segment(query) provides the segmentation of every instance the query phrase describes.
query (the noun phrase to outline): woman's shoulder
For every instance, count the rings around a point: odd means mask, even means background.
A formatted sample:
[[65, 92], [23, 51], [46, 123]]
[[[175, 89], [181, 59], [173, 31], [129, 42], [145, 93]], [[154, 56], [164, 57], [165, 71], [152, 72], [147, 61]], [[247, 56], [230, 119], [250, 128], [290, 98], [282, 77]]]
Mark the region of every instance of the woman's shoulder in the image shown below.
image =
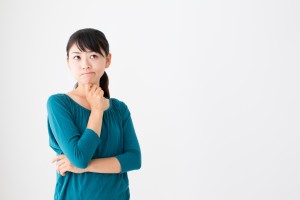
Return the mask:
[[110, 100], [110, 102], [114, 105], [119, 106], [123, 107], [121, 106], [126, 106], [125, 102], [124, 101], [117, 98], [115, 98], [111, 97]]
[[48, 96], [47, 103], [48, 108], [49, 106], [60, 105], [66, 105], [66, 104], [68, 101], [67, 95], [63, 93], [54, 93], [56, 94], [52, 94]]
[[47, 101], [49, 102], [50, 101], [51, 102], [52, 101], [65, 100], [66, 94], [62, 93], [56, 93], [54, 94], [50, 94], [48, 97]]
[[116, 98], [110, 98], [110, 101], [112, 105], [110, 106], [115, 108], [120, 112], [126, 112], [124, 111], [128, 110], [127, 104], [123, 101], [125, 100], [121, 100]]

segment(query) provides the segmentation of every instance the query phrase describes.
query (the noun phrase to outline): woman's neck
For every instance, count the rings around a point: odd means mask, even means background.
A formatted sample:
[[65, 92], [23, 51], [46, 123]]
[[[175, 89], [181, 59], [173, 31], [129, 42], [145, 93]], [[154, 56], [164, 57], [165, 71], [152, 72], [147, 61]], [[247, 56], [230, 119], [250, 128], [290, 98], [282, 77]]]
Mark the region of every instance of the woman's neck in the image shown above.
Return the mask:
[[85, 92], [85, 88], [84, 85], [78, 84], [78, 87], [74, 89], [74, 92], [77, 96], [84, 97], [86, 96]]

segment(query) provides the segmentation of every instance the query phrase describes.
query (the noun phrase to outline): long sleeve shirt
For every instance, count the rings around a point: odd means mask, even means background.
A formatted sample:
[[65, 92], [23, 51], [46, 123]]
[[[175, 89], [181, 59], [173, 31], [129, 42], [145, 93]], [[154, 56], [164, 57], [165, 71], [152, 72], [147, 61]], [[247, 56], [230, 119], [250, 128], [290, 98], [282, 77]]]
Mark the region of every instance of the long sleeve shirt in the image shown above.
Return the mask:
[[91, 111], [80, 105], [66, 94], [54, 94], [49, 97], [47, 103], [48, 118], [47, 121], [50, 147], [58, 154], [65, 154], [72, 164], [79, 168], [86, 168], [91, 159], [112, 157], [116, 157], [120, 163], [122, 171], [118, 174], [110, 174], [94, 173], [90, 172], [79, 174], [68, 172], [63, 177], [57, 172], [57, 179], [54, 197], [55, 200], [94, 200], [108, 199], [112, 200], [116, 199], [121, 200], [129, 199], [130, 196], [127, 172], [141, 168], [141, 153], [139, 143], [134, 128], [129, 109], [125, 103], [117, 99], [113, 98], [109, 99], [110, 105], [108, 109], [104, 111], [103, 116], [101, 133], [100, 137], [92, 130], [86, 127]]

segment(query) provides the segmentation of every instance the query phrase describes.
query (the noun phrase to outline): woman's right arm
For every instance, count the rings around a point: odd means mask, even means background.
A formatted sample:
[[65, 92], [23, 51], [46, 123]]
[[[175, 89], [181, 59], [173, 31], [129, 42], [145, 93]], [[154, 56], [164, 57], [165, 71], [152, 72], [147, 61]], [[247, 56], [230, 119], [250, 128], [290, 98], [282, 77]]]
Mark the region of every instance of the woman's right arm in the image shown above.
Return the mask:
[[86, 94], [86, 98], [91, 108], [91, 111], [87, 126], [87, 128], [88, 128], [94, 131], [100, 137], [102, 125], [103, 113], [107, 106], [107, 103], [104, 97], [103, 98], [104, 93], [102, 89], [98, 86], [94, 84], [92, 85], [90, 84], [86, 84], [85, 87]]
[[74, 165], [79, 168], [86, 168], [91, 160], [98, 145], [100, 141], [100, 133], [102, 124], [103, 110], [103, 106], [99, 101], [99, 93], [95, 87], [91, 87], [87, 96], [89, 102], [91, 107], [91, 113], [89, 118], [87, 127], [82, 134], [79, 131], [75, 124], [74, 125], [73, 117], [67, 104], [59, 98], [59, 96], [54, 95], [50, 97], [47, 102], [48, 120], [49, 126], [53, 135], [61, 150]]

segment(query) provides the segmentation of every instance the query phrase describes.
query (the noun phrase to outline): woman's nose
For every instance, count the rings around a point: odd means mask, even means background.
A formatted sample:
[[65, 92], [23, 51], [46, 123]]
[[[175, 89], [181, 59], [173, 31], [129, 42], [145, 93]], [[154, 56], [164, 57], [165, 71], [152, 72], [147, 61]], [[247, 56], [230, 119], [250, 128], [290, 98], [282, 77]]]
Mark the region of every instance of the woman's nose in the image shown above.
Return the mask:
[[89, 63], [86, 59], [84, 59], [81, 64], [81, 68], [84, 69], [91, 68], [90, 64]]
[[88, 65], [82, 65], [82, 69], [87, 69], [91, 67]]

